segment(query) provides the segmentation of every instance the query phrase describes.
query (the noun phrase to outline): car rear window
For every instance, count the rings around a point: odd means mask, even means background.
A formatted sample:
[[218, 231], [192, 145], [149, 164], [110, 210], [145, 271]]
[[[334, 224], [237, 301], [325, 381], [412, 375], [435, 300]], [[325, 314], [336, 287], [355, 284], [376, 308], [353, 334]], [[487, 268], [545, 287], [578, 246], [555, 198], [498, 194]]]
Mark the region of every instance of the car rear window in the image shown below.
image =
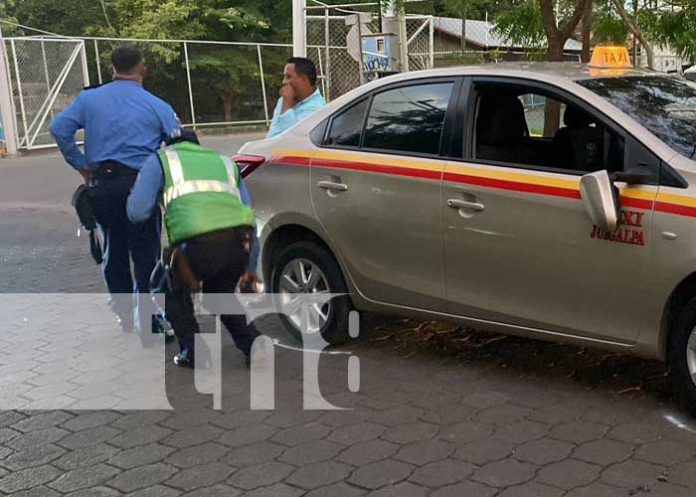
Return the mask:
[[366, 110], [367, 112], [368, 99], [365, 99], [360, 102], [339, 113], [332, 119], [330, 130], [327, 137], [326, 145], [351, 146], [359, 146]]
[[679, 78], [660, 76], [642, 76], [636, 77], [603, 78], [577, 81], [578, 83], [608, 100], [614, 105], [630, 116], [679, 153], [691, 159], [696, 158], [696, 84]]
[[367, 121], [363, 143], [363, 148], [369, 148], [427, 154], [439, 154], [440, 142], [446, 112], [454, 84], [450, 82], [442, 82], [400, 87], [379, 93], [374, 96]]

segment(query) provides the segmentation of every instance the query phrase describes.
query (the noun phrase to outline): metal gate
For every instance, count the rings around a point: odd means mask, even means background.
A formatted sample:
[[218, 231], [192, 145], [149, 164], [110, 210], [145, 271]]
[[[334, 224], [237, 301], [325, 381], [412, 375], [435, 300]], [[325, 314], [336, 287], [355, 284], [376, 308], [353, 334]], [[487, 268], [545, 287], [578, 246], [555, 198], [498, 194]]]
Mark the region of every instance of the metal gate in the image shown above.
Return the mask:
[[17, 37], [4, 39], [9, 66], [18, 148], [28, 150], [55, 146], [48, 129], [51, 119], [58, 113], [68, 106], [84, 87], [89, 85], [89, 81], [84, 40], [49, 37]]

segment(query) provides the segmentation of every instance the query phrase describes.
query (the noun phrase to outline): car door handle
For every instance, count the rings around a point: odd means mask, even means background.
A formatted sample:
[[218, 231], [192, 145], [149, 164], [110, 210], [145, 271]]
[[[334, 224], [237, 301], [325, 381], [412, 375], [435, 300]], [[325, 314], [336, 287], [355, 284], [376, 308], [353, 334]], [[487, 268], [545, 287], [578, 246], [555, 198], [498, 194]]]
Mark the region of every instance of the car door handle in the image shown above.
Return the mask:
[[446, 204], [450, 207], [460, 209], [465, 209], [472, 210], [478, 212], [484, 211], [485, 208], [484, 204], [477, 202], [472, 202], [459, 199], [448, 199]]
[[322, 180], [317, 183], [317, 186], [323, 189], [327, 190], [340, 191], [344, 192], [348, 190], [348, 185], [338, 182], [326, 180]]

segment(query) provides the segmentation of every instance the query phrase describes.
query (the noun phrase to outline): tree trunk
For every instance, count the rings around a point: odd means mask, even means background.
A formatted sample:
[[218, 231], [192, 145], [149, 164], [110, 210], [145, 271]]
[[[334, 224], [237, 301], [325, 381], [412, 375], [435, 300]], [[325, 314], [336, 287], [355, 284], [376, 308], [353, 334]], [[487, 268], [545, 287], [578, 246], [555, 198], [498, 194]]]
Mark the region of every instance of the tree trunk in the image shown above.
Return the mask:
[[648, 42], [644, 35], [637, 25], [635, 24], [626, 11], [621, 1], [622, 0], [611, 0], [622, 20], [627, 26], [629, 30], [633, 35], [641, 44], [646, 53], [648, 66], [650, 69], [654, 69], [654, 58], [652, 46]]
[[585, 63], [589, 63], [591, 58], [591, 35], [593, 16], [593, 1], [591, 1], [586, 4], [582, 20], [581, 32], [582, 34], [582, 43], [581, 62]]
[[225, 122], [229, 122], [233, 121], [233, 104], [234, 100], [231, 94], [223, 93], [220, 96], [223, 105], [224, 119]]

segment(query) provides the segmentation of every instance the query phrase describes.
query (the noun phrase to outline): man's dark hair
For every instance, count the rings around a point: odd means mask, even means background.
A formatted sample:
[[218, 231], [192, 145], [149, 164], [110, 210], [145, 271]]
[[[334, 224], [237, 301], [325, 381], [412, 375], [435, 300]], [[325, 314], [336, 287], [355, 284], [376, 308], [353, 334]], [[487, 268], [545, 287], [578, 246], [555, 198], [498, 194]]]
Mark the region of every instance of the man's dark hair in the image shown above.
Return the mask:
[[301, 57], [292, 57], [287, 60], [286, 64], [294, 64], [295, 70], [298, 74], [306, 76], [312, 86], [316, 86], [316, 82], [317, 78], [316, 68], [314, 64], [310, 59]]
[[121, 45], [113, 50], [111, 58], [113, 66], [117, 73], [128, 74], [132, 72], [143, 60], [142, 52], [136, 47], [132, 45]]

